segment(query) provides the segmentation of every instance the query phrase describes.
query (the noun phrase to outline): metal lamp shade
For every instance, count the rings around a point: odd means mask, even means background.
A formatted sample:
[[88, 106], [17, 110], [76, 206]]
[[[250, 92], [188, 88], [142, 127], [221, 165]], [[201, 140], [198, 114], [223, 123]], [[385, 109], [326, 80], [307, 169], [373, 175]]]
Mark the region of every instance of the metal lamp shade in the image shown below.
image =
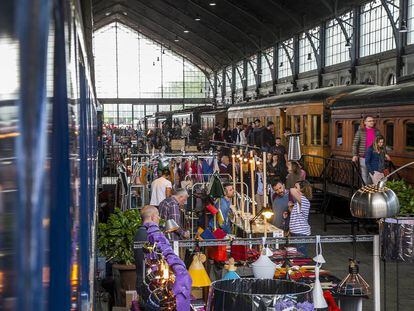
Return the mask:
[[170, 219], [166, 221], [165, 229], [165, 233], [170, 233], [178, 230], [180, 227], [175, 221], [174, 219]]
[[288, 156], [288, 160], [291, 161], [296, 161], [300, 160], [301, 156], [302, 156], [301, 152], [300, 139], [300, 134], [298, 133], [296, 134], [290, 134], [289, 141]]
[[392, 217], [398, 214], [400, 209], [400, 206], [398, 198], [394, 192], [390, 189], [386, 187], [381, 188], [374, 185], [369, 185], [361, 188], [356, 192], [354, 194], [351, 200], [350, 206], [350, 210], [353, 217], [360, 218], [370, 218], [374, 219]]

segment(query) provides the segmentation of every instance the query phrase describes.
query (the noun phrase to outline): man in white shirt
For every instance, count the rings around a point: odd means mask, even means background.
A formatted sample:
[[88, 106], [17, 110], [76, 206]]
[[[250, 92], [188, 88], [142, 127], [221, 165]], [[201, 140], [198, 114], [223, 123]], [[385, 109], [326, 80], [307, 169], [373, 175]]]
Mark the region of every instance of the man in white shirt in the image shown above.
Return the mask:
[[167, 198], [171, 196], [172, 187], [172, 183], [168, 180], [168, 176], [170, 175], [170, 171], [167, 169], [163, 169], [162, 174], [162, 176], [153, 181], [151, 185], [151, 196], [150, 205], [152, 205], [158, 207], [161, 202], [162, 201]]

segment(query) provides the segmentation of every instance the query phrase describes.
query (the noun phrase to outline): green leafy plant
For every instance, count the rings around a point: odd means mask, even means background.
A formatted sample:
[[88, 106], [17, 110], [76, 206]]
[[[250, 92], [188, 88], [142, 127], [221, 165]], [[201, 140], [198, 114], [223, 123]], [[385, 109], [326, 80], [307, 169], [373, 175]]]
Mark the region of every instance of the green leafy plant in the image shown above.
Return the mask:
[[97, 243], [99, 251], [106, 257], [116, 263], [129, 265], [134, 263], [133, 245], [135, 233], [141, 224], [141, 220], [139, 211], [135, 209], [131, 209], [123, 212], [118, 208], [116, 208], [114, 213], [108, 219], [107, 223], [100, 223], [98, 226], [98, 239]]
[[388, 181], [387, 183], [387, 187], [393, 190], [396, 194], [399, 200], [400, 204], [400, 212], [398, 216], [413, 216], [414, 214], [414, 189], [413, 187], [402, 180], [398, 180], [396, 181]]

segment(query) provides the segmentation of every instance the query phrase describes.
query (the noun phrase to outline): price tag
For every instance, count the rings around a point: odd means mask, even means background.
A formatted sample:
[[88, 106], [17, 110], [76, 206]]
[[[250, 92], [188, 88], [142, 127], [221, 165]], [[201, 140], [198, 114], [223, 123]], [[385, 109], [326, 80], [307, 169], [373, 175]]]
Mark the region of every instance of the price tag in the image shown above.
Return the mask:
[[178, 257], [179, 255], [179, 245], [178, 241], [174, 241], [173, 244], [173, 248], [174, 252]]

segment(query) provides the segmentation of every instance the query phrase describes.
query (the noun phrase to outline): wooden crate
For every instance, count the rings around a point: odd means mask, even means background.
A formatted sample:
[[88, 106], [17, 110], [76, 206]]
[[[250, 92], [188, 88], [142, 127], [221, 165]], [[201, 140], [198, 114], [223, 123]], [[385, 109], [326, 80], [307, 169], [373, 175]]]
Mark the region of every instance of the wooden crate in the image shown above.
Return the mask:
[[197, 146], [193, 145], [189, 146], [186, 146], [185, 148], [186, 152], [197, 152], [198, 150]]
[[171, 142], [171, 150], [174, 151], [182, 151], [185, 147], [185, 139], [172, 139]]

